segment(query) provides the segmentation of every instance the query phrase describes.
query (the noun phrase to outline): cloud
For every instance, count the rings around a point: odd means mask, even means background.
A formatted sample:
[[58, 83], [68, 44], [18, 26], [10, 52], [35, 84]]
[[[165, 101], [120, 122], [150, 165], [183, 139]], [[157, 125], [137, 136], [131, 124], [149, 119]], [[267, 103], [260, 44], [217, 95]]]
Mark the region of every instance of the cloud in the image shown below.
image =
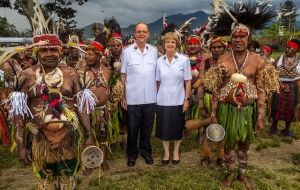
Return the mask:
[[[139, 21], [144, 21], [149, 23], [154, 21], [163, 16], [164, 12], [170, 15], [178, 13], [182, 13], [184, 14], [194, 12], [200, 10], [204, 10], [208, 11], [212, 9], [210, 3], [213, 0], [171, 0], [138, 0], [140, 1], [132, 0], [90, 0], [82, 6], [76, 4], [75, 0], [72, 0], [74, 9], [78, 10], [77, 11], [77, 15], [75, 19], [77, 20], [77, 27], [81, 28], [94, 22], [99, 22], [103, 21], [104, 17], [108, 17], [115, 16], [119, 22], [122, 27], [126, 27], [131, 24], [134, 24]], [[16, 25], [18, 29], [23, 29], [29, 28], [29, 24], [27, 20], [24, 16], [19, 15], [16, 11], [2, 8], [0, 8], [0, 16], [7, 17], [10, 23]], [[273, 4], [278, 7], [282, 0], [273, 0]], [[299, 10], [300, 7], [300, 1], [294, 1]], [[230, 4], [234, 1], [231, 0], [226, 0], [227, 3]], [[43, 3], [49, 0], [42, 0]]]
[[[181, 0], [153, 0], [149, 1], [145, 0], [136, 1], [130, 0], [121, 0], [123, 1], [115, 0], [105, 0], [100, 2], [95, 0], [89, 0], [88, 2], [89, 6], [76, 6], [78, 9], [78, 24], [81, 25], [82, 20], [80, 19], [80, 15], [90, 11], [90, 14], [96, 13], [99, 21], [103, 20], [104, 15], [105, 17], [115, 16], [123, 27], [137, 22], [141, 20], [148, 22], [151, 22], [161, 17], [165, 11], [169, 15], [176, 13], [187, 13], [194, 12], [200, 10], [204, 7], [209, 8], [209, 3], [203, 1], [195, 0], [186, 0], [184, 4]], [[100, 14], [103, 9], [104, 12]]]

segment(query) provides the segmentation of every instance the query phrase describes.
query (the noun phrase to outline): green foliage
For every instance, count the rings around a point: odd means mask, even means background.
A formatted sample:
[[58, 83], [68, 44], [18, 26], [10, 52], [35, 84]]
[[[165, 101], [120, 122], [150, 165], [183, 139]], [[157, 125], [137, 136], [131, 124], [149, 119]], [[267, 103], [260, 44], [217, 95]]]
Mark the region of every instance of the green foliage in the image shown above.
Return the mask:
[[20, 35], [15, 26], [11, 24], [9, 24], [6, 17], [0, 17], [0, 37], [15, 37]]
[[71, 7], [72, 4], [71, 1], [59, 0], [56, 1], [47, 3], [44, 6], [47, 12], [52, 13], [56, 13], [59, 18], [59, 21], [64, 23], [68, 29], [72, 29], [76, 27], [76, 23], [78, 23], [73, 19], [76, 17], [76, 13], [77, 11], [72, 8]]
[[11, 4], [9, 0], [1, 0], [0, 3], [0, 7], [7, 8], [11, 8]]
[[[72, 2], [76, 2], [75, 1], [69, 0], [59, 0], [51, 1], [49, 0], [48, 3], [45, 3], [44, 6], [45, 9], [48, 14], [49, 15], [53, 13], [56, 13], [59, 18], [59, 21], [64, 23], [68, 29], [74, 29], [76, 26], [76, 22], [74, 19], [76, 16], [77, 11], [70, 6], [72, 6]], [[30, 15], [30, 12], [33, 14], [33, 12], [29, 11], [32, 7], [29, 7], [32, 3], [33, 0], [16, 0], [12, 6], [11, 2], [7, 0], [4, 0], [0, 2], [0, 7], [8, 8], [12, 8], [18, 11], [18, 13], [26, 16], [30, 19], [33, 15]], [[88, 1], [89, 0], [76, 0], [77, 5], [82, 5]]]
[[293, 0], [286, 0], [283, 5], [280, 9], [280, 11], [282, 14], [280, 21], [280, 26], [287, 30], [291, 31], [295, 31], [296, 27], [296, 17], [298, 16], [297, 12], [297, 8]]

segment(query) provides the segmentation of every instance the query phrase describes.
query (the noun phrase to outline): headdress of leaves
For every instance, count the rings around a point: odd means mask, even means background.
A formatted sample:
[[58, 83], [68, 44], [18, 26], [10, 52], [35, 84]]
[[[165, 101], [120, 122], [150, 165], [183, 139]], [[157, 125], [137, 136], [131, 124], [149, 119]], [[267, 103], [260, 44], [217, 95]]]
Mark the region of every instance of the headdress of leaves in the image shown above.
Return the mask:
[[213, 33], [217, 35], [229, 35], [231, 31], [232, 27], [232, 21], [236, 24], [241, 23], [249, 27], [250, 31], [253, 30], [258, 30], [262, 29], [266, 26], [268, 22], [272, 21], [276, 16], [276, 12], [275, 8], [271, 5], [269, 0], [263, 1], [259, 1], [255, 2], [250, 0], [250, 1], [245, 3], [241, 2], [237, 3], [230, 7], [226, 4], [224, 2], [219, 5], [222, 6], [218, 9], [215, 9], [219, 12], [214, 12], [209, 19], [208, 30]]
[[87, 53], [80, 47], [86, 47], [86, 45], [81, 45], [79, 42], [79, 37], [75, 34], [71, 35], [69, 35], [69, 38], [67, 46], [70, 47], [78, 49], [80, 52], [85, 53]]
[[[33, 0], [33, 1], [35, 4], [34, 8], [33, 6], [34, 12], [34, 17], [30, 19], [32, 20], [33, 35], [38, 35], [55, 33], [56, 31], [54, 27], [53, 20], [54, 14], [50, 15], [47, 19], [45, 17], [42, 9], [40, 5], [39, 0]], [[51, 27], [50, 24], [50, 23], [52, 24], [52, 28], [48, 28]]]

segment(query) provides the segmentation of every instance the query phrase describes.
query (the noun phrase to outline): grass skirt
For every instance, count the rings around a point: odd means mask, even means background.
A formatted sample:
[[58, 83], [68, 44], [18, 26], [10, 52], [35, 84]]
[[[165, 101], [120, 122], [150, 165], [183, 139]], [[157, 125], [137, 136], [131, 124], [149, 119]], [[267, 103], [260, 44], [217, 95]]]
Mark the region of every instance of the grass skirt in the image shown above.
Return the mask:
[[[66, 136], [63, 140], [60, 147], [53, 149], [50, 148], [50, 141], [47, 140], [44, 135], [39, 135], [39, 138], [35, 135], [33, 139], [32, 149], [33, 163], [37, 171], [45, 170], [49, 164], [51, 165], [52, 163], [52, 168], [54, 167], [53, 164], [57, 163], [59, 168], [60, 163], [62, 163], [62, 161], [77, 159], [77, 150], [75, 141], [75, 137], [70, 133], [66, 135]], [[76, 162], [75, 165], [76, 167]]]
[[230, 147], [235, 146], [235, 144], [239, 141], [243, 141], [247, 139], [251, 141], [255, 138], [254, 132], [254, 128], [256, 120], [256, 112], [257, 114], [256, 102], [253, 103], [253, 104], [245, 106], [238, 110], [238, 107], [227, 103], [220, 103], [219, 102], [217, 115], [219, 124], [223, 126], [225, 130], [225, 147]]

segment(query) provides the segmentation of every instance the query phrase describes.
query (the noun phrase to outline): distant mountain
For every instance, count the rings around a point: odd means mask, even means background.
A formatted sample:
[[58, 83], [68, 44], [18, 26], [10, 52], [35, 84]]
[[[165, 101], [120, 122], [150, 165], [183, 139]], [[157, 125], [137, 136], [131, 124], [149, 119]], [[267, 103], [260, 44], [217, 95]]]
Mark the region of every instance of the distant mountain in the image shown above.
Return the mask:
[[[167, 21], [167, 23], [175, 23], [178, 27], [182, 24], [187, 20], [193, 17], [197, 17], [195, 18], [197, 19], [192, 21], [192, 27], [195, 28], [201, 26], [208, 21], [207, 18], [210, 15], [202, 11], [198, 11], [190, 14], [181, 14], [171, 15], [166, 17]], [[156, 35], [160, 35], [160, 34], [162, 30], [162, 17], [152, 23], [149, 23], [149, 26], [151, 37], [153, 37]], [[87, 38], [91, 36], [92, 34], [92, 27], [93, 23], [81, 29], [85, 30], [84, 31], [84, 37]], [[132, 34], [134, 30], [134, 25], [130, 25], [130, 26], [126, 28], [122, 28], [122, 35], [125, 36]]]

